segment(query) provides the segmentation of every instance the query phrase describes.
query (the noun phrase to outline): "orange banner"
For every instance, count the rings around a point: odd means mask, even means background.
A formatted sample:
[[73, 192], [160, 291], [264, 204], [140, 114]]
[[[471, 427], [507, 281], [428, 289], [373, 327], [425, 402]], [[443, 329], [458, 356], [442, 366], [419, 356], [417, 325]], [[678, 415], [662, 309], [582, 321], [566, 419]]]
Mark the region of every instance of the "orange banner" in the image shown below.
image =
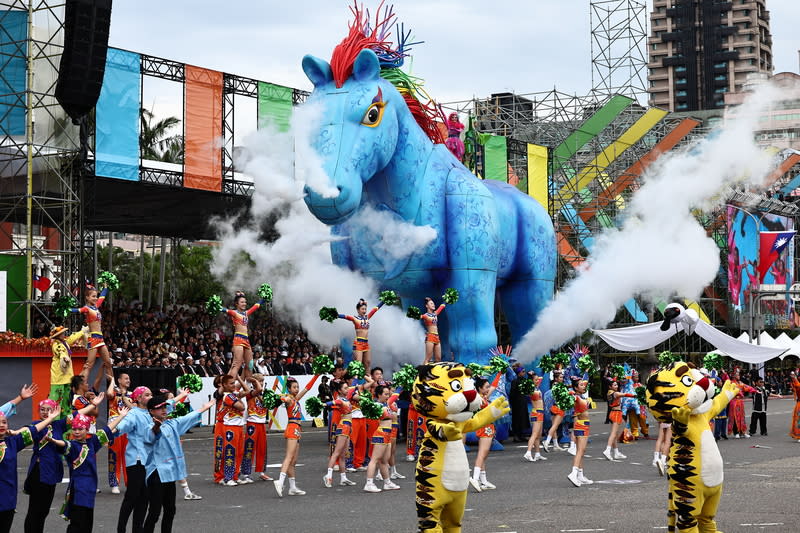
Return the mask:
[[223, 76], [221, 72], [185, 65], [185, 107], [184, 112], [185, 144], [184, 187], [220, 192], [222, 188], [222, 151], [221, 147], [222, 127], [222, 98]]

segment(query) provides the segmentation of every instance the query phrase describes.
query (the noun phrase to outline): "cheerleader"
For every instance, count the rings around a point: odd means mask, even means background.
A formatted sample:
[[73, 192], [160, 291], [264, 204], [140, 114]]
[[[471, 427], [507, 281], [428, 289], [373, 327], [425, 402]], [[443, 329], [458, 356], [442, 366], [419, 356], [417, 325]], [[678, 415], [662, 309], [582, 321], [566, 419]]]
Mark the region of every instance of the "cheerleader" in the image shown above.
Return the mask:
[[334, 399], [324, 404], [335, 412], [338, 420], [335, 432], [335, 446], [327, 464], [327, 472], [323, 479], [323, 483], [326, 488], [331, 488], [333, 484], [333, 473], [335, 465], [339, 464], [340, 479], [339, 486], [357, 485], [347, 478], [345, 459], [352, 430], [352, 419], [351, 415], [352, 405], [349, 400], [349, 388], [346, 380], [333, 381], [332, 391]]
[[[527, 451], [523, 456], [524, 460], [532, 462], [548, 459], [540, 454], [540, 443], [544, 419], [544, 404], [541, 392], [538, 388], [543, 378], [539, 376], [533, 376], [535, 387], [534, 393], [530, 395], [532, 405], [530, 413], [530, 419], [532, 430], [531, 436], [528, 441]], [[531, 452], [535, 447], [535, 455], [531, 456]]]
[[797, 442], [800, 443], [800, 380], [798, 380], [796, 374], [793, 370], [790, 374], [792, 391], [793, 391], [796, 403], [794, 407], [789, 435], [792, 438]]
[[618, 438], [623, 426], [623, 418], [620, 403], [620, 399], [624, 397], [635, 397], [635, 394], [619, 392], [619, 382], [616, 380], [612, 380], [609, 386], [609, 390], [607, 394], [607, 400], [611, 408], [610, 415], [609, 415], [612, 425], [607, 442], [607, 446], [603, 453], [604, 457], [610, 461], [625, 459], [628, 458], [617, 449]]
[[286, 439], [286, 447], [285, 456], [281, 468], [279, 479], [274, 481], [274, 487], [279, 497], [283, 496], [284, 483], [288, 476], [289, 486], [288, 495], [305, 495], [305, 492], [296, 487], [295, 472], [295, 466], [299, 452], [301, 433], [302, 429], [300, 423], [302, 419], [300, 400], [313, 386], [320, 375], [315, 374], [303, 390], [300, 390], [298, 382], [291, 378], [287, 379], [288, 394], [282, 396], [281, 400], [287, 410], [288, 420], [284, 435]]
[[438, 315], [445, 309], [445, 304], [441, 303], [437, 309], [434, 302], [431, 297], [425, 297], [425, 306], [426, 312], [419, 318], [423, 323], [426, 330], [425, 347], [425, 355], [423, 364], [428, 364], [432, 357], [435, 362], [441, 362], [441, 347], [438, 329]]
[[575, 400], [574, 411], [573, 434], [576, 444], [576, 451], [571, 472], [567, 477], [571, 483], [577, 487], [584, 485], [592, 485], [593, 481], [585, 477], [583, 471], [583, 459], [590, 431], [590, 422], [588, 411], [591, 404], [591, 400], [587, 394], [588, 380], [573, 377], [573, 387]]
[[[121, 372], [116, 384], [113, 375], [108, 375], [109, 385], [106, 394], [108, 401], [108, 420], [112, 421], [119, 416], [119, 410], [123, 407], [134, 408], [135, 404], [131, 401], [129, 392], [130, 382], [130, 377], [127, 373]], [[125, 451], [127, 443], [127, 435], [119, 435], [108, 447], [108, 479], [112, 494], [120, 494], [119, 479], [121, 473], [127, 484], [125, 458]]]
[[[478, 438], [478, 450], [472, 477], [468, 480], [476, 492], [496, 489], [496, 486], [487, 480], [486, 476], [485, 463], [495, 435], [495, 427], [493, 423], [476, 430], [476, 435]], [[474, 381], [476, 389], [481, 398], [481, 409], [488, 407], [489, 403], [488, 397], [496, 390], [502, 373], [498, 373], [491, 384], [484, 377], [476, 377]]]
[[350, 321], [355, 326], [355, 338], [353, 346], [353, 358], [357, 361], [362, 362], [367, 372], [370, 372], [371, 364], [371, 358], [368, 334], [370, 325], [369, 321], [379, 309], [383, 306], [383, 302], [381, 302], [367, 313], [367, 302], [360, 298], [356, 306], [357, 316], [338, 314], [338, 318]]
[[[558, 439], [557, 435], [559, 427], [564, 418], [566, 413], [562, 410], [554, 403], [550, 408], [551, 418], [551, 426], [545, 439], [542, 446], [545, 452], [550, 452], [552, 447], [551, 442], [554, 438], [556, 442], [555, 446], [560, 450], [563, 450], [558, 444]], [[555, 370], [553, 373], [553, 378], [556, 383], [564, 383], [564, 376], [562, 370]]]
[[250, 380], [253, 387], [247, 399], [247, 409], [246, 426], [244, 438], [244, 451], [241, 469], [241, 483], [252, 483], [251, 472], [254, 465], [259, 478], [264, 481], [274, 481], [265, 471], [265, 462], [267, 451], [267, 436], [266, 427], [268, 411], [264, 403], [262, 394], [264, 378], [263, 374], [254, 374]]
[[[363, 490], [366, 492], [377, 493], [383, 490], [396, 490], [401, 488], [391, 480], [388, 465], [388, 454], [390, 450], [390, 438], [392, 427], [392, 421], [397, 418], [388, 407], [387, 403], [391, 395], [390, 389], [385, 385], [378, 385], [375, 389], [376, 401], [384, 406], [379, 419], [379, 426], [372, 437], [373, 453], [366, 473], [367, 479]], [[384, 483], [383, 489], [376, 486], [374, 482], [376, 469], [380, 470]]]
[[103, 372], [99, 372], [95, 381], [94, 389], [98, 389], [103, 375], [112, 374], [112, 361], [102, 333], [102, 316], [99, 309], [102, 305], [108, 293], [108, 288], [104, 287], [98, 296], [98, 290], [89, 284], [84, 291], [85, 305], [79, 308], [70, 308], [71, 313], [85, 314], [86, 324], [89, 328], [88, 353], [86, 362], [81, 372], [82, 376], [88, 381], [92, 369], [99, 351], [104, 367]]
[[55, 406], [45, 419], [34, 425], [27, 426], [15, 431], [8, 428], [8, 419], [4, 412], [0, 411], [0, 533], [10, 533], [16, 509], [18, 484], [17, 463], [18, 452], [28, 446], [34, 444], [35, 436], [42, 432], [60, 416], [60, 408]]
[[756, 389], [745, 384], [740, 381], [740, 371], [737, 366], [733, 371], [730, 380], [733, 383], [738, 387], [738, 392], [734, 398], [728, 403], [728, 433], [732, 433], [736, 439], [743, 438], [751, 438], [747, 430], [747, 426], [745, 418], [744, 401], [744, 392], [755, 393]]
[[239, 377], [242, 388], [240, 392], [236, 390], [236, 379], [233, 375], [227, 374], [221, 377], [216, 397], [218, 402], [217, 421], [218, 430], [215, 430], [215, 483], [230, 487], [246, 483], [239, 481], [244, 446], [243, 437], [245, 422], [246, 401], [241, 400], [249, 394], [249, 387]]
[[401, 389], [397, 389], [390, 397], [387, 405], [394, 415], [392, 421], [390, 439], [390, 447], [388, 459], [388, 463], [391, 479], [405, 479], [406, 476], [403, 475], [398, 472], [396, 466], [396, 457], [397, 440], [399, 432], [400, 423], [400, 415], [399, 408], [397, 404]]
[[253, 369], [253, 354], [249, 339], [248, 325], [249, 317], [261, 307], [266, 302], [263, 298], [247, 310], [247, 300], [244, 292], [236, 291], [233, 301], [234, 309], [226, 309], [225, 312], [232, 320], [234, 328], [234, 334], [232, 350], [233, 354], [233, 361], [227, 374], [236, 377], [245, 362], [244, 370], [245, 377], [249, 377]]
[[73, 415], [80, 413], [90, 418], [91, 424], [89, 432], [94, 434], [96, 419], [99, 413], [98, 407], [102, 402], [105, 397], [105, 393], [101, 392], [98, 396], [89, 390], [85, 378], [81, 375], [77, 375], [72, 377], [71, 384], [71, 388], [73, 395], [72, 407]]

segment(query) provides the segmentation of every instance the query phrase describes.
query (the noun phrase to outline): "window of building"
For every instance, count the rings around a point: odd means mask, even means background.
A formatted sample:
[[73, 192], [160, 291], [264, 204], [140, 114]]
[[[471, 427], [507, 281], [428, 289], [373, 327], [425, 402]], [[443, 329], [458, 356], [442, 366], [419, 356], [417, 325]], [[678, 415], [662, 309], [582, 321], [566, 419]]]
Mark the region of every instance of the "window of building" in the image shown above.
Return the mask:
[[714, 68], [726, 68], [727, 66], [727, 62], [723, 62], [725, 61], [714, 64]]
[[680, 91], [676, 91], [676, 97], [683, 97], [687, 96], [687, 91], [685, 90], [678, 90]]
[[686, 71], [686, 67], [681, 65], [677, 66], [676, 66], [674, 70], [677, 73], [681, 73]]
[[722, 81], [727, 79], [727, 75], [725, 74], [719, 74], [714, 77], [714, 80], [718, 81]]
[[655, 43], [651, 45], [651, 49], [653, 50], [657, 50], [658, 48], [658, 44], [655, 44]]
[[676, 84], [681, 85], [681, 84], [685, 84], [687, 83], [687, 79], [684, 77], [680, 77], [676, 79]]
[[728, 91], [727, 87], [721, 87], [723, 88], [718, 88], [713, 92], [718, 93], [724, 93], [728, 92]]
[[686, 103], [678, 103], [676, 106], [676, 110], [681, 111], [679, 110], [684, 110], [688, 109], [688, 104]]

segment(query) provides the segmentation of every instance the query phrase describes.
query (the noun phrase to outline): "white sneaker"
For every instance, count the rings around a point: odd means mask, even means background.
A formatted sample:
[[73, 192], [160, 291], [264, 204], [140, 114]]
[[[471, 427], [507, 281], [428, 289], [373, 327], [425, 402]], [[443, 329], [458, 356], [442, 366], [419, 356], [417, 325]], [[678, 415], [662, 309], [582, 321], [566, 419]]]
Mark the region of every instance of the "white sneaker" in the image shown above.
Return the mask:
[[239, 480], [238, 481], [239, 484], [249, 484], [254, 482], [255, 481], [248, 476], [247, 476], [245, 477], [244, 477]]
[[667, 469], [666, 460], [658, 460], [656, 466], [659, 472], [660, 476], [664, 476], [666, 473]]
[[232, 487], [238, 486], [238, 483], [232, 479], [222, 483], [223, 486]]
[[735, 434], [734, 438], [737, 439], [741, 438], [740, 437], [740, 435], [739, 434]]
[[552, 448], [552, 444], [551, 441], [545, 441], [541, 446], [543, 450], [547, 453], [549, 453], [550, 452]]
[[655, 467], [657, 467], [660, 459], [654, 458], [652, 462], [652, 466]]
[[530, 452], [526, 452], [523, 456], [523, 458], [525, 461], [534, 462], [534, 458], [532, 456]]
[[578, 476], [578, 472], [576, 471], [572, 471], [567, 477], [570, 482], [576, 487], [580, 487], [582, 483], [581, 482]]
[[475, 491], [479, 493], [482, 492], [481, 484], [480, 483], [477, 479], [470, 477], [469, 480], [470, 485], [472, 486]]
[[356, 469], [352, 467], [347, 467], [346, 470], [347, 473], [352, 473], [356, 472]]
[[114, 494], [120, 494], [120, 490], [118, 486], [116, 486], [111, 488], [111, 493]]
[[536, 453], [534, 456], [533, 461], [545, 461], [548, 459], [539, 453]]
[[594, 483], [593, 480], [591, 480], [585, 477], [583, 473], [579, 471], [577, 476], [579, 481], [583, 485], [590, 485]]
[[304, 495], [307, 493], [306, 492], [300, 489], [295, 487], [296, 488], [290, 488], [288, 492], [290, 496], [300, 495]]
[[[363, 465], [356, 468], [355, 471], [367, 471], [368, 469], [368, 467]], [[349, 472], [349, 469], [348, 470]]]
[[606, 459], [610, 461], [614, 461], [614, 456], [613, 458], [611, 450], [607, 449], [603, 451], [603, 455]]
[[408, 462], [412, 462], [416, 460], [416, 458], [414, 455], [410, 455], [410, 454], [406, 456], [406, 461]]
[[202, 498], [203, 497], [199, 495], [194, 493], [189, 493], [184, 495], [184, 500], [201, 500]]
[[614, 449], [614, 459], [620, 460], [625, 459], [628, 457], [624, 455], [617, 449]]
[[748, 433], [744, 433], [744, 437], [746, 438], [750, 438], [752, 436]]
[[571, 443], [566, 451], [570, 454], [574, 456], [576, 455], [576, 451], [577, 452], [575, 443]]
[[339, 485], [342, 486], [355, 486], [356, 484], [357, 483], [349, 479], [346, 478], [342, 480], [341, 479]]
[[383, 488], [383, 490], [399, 490], [400, 486], [394, 483], [390, 480], [386, 482], [385, 481]]
[[375, 480], [378, 481], [382, 481], [383, 479], [382, 474], [379, 472], [378, 472], [375, 477]]
[[338, 472], [339, 470], [339, 465], [337, 464], [335, 464], [333, 468], [334, 471]]
[[406, 479], [406, 476], [403, 475], [398, 472], [393, 472], [390, 477], [392, 478], [390, 479]]
[[324, 475], [323, 480], [324, 486], [327, 488], [331, 488], [332, 486], [332, 478], [325, 476]]
[[487, 480], [488, 481], [482, 481], [480, 484], [481, 490], [492, 490], [496, 489], [496, 486]]
[[274, 482], [274, 486], [277, 493], [279, 497], [283, 497], [283, 484], [280, 480], [275, 480]]
[[363, 489], [365, 492], [376, 493], [382, 492], [382, 490], [373, 483], [366, 483]]

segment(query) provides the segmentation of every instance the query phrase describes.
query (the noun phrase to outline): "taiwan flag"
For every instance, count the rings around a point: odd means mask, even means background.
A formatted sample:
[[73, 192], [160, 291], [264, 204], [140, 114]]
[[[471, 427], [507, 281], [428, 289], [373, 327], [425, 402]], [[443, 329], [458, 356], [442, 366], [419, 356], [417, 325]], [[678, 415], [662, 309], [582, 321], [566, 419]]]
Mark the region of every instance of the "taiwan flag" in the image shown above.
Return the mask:
[[779, 258], [784, 249], [791, 243], [796, 231], [764, 231], [760, 232], [759, 237], [760, 241], [759, 246], [759, 258], [758, 262], [759, 280], [762, 282], [775, 261]]
[[51, 285], [51, 281], [49, 278], [33, 274], [32, 279], [32, 284], [33, 288], [43, 292], [47, 291]]

